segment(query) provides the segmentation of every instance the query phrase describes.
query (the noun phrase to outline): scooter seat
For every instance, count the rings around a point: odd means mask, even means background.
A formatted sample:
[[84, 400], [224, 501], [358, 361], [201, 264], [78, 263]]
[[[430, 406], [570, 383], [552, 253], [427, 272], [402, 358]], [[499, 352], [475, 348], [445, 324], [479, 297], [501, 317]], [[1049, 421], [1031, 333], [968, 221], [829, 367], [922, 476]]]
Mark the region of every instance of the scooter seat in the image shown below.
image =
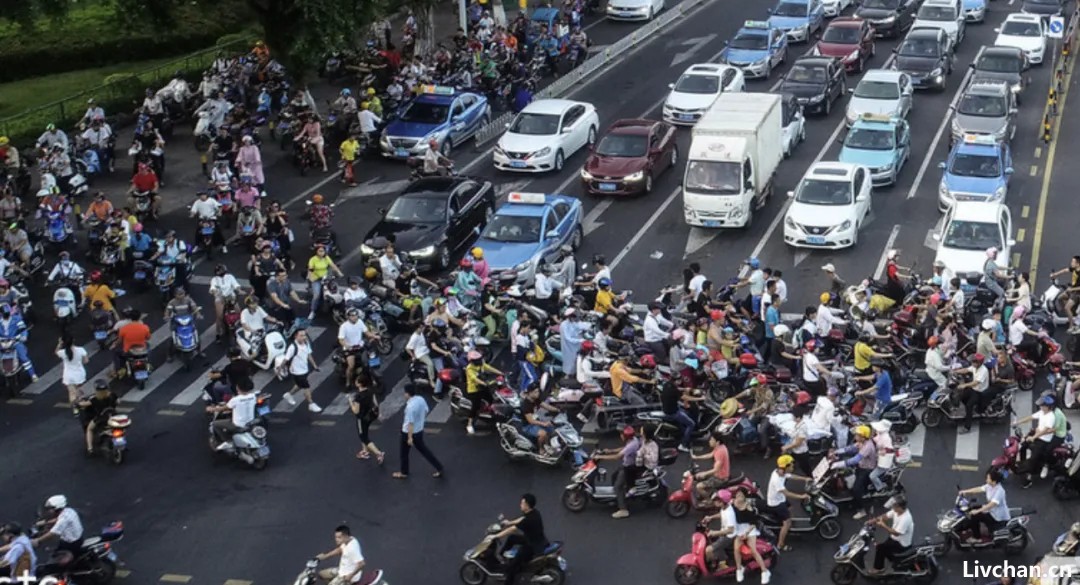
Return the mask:
[[109, 417], [108, 422], [108, 427], [113, 428], [121, 429], [129, 427], [131, 423], [130, 418], [126, 415], [114, 415]]
[[103, 540], [100, 536], [93, 536], [95, 537], [90, 537], [83, 540], [81, 546], [84, 548], [88, 548], [98, 544]]
[[896, 394], [891, 397], [891, 403], [897, 403], [901, 402], [910, 396], [910, 393], [904, 393], [900, 394]]
[[62, 567], [68, 565], [74, 561], [75, 557], [71, 552], [64, 550], [54, 551], [52, 562], [58, 566]]
[[894, 557], [896, 563], [898, 562], [910, 559], [918, 554], [920, 548], [914, 547], [909, 547], [908, 549], [900, 552]]

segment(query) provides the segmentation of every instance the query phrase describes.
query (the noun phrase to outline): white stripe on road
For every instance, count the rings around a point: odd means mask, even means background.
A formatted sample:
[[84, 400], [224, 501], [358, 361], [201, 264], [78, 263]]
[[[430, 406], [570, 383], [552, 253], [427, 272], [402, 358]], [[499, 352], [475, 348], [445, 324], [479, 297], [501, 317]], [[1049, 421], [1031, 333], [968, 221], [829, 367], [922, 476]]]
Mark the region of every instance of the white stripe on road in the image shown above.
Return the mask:
[[[54, 384], [62, 380], [63, 364], [58, 364], [40, 377], [38, 382], [32, 384], [23, 391], [22, 394], [37, 395], [42, 394]], [[167, 324], [153, 331], [149, 346], [151, 349], [171, 337], [171, 330]], [[95, 342], [88, 347], [84, 346], [88, 355], [88, 360], [100, 352], [99, 345]], [[102, 377], [102, 373], [100, 372], [87, 382], [92, 386], [92, 380], [96, 380]]]
[[898, 223], [893, 227], [889, 237], [887, 240], [877, 266], [874, 278], [880, 281], [884, 272], [888, 259], [888, 254], [894, 245], [901, 227]]
[[648, 231], [656, 221], [660, 218], [675, 199], [679, 196], [682, 191], [682, 186], [677, 186], [663, 203], [654, 213], [644, 225], [638, 230], [627, 244], [623, 248], [610, 265], [610, 269], [614, 270], [618, 265], [629, 253], [637, 243]]
[[[144, 389], [134, 388], [126, 393], [120, 400], [124, 402], [139, 402], [164, 383], [181, 368], [186, 366], [183, 359], [177, 358], [150, 372], [150, 377]], [[200, 353], [205, 351], [213, 343], [215, 326], [211, 325], [200, 333]], [[191, 360], [206, 359], [198, 355], [194, 355]], [[165, 329], [169, 329], [166, 324]]]
[[920, 459], [923, 456], [925, 449], [926, 427], [920, 423], [907, 437], [907, 446], [913, 458], [919, 457]]
[[976, 424], [972, 426], [970, 431], [966, 433], [961, 433], [959, 425], [956, 430], [955, 460], [960, 461], [978, 461], [978, 447], [980, 432], [980, 426]]
[[974, 71], [974, 68], [969, 68], [961, 82], [945, 113], [938, 129], [927, 151], [923, 161], [907, 195], [907, 199], [911, 199], [915, 197], [931, 161], [934, 157], [936, 149], [947, 127], [949, 126], [953, 111], [956, 106]]
[[323, 415], [328, 416], [341, 416], [347, 413], [351, 414], [350, 410], [350, 406], [348, 398], [348, 393], [344, 392], [339, 392], [337, 396], [323, 409]]

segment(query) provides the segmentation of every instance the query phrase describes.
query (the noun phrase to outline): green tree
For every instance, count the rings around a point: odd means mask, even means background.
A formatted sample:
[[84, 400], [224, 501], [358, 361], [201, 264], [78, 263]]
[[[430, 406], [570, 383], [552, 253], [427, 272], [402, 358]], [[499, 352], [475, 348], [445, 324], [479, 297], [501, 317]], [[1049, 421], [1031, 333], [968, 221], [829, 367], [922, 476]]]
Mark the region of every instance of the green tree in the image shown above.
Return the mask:
[[5, 21], [17, 24], [26, 32], [32, 31], [37, 23], [43, 18], [58, 22], [62, 21], [67, 15], [73, 4], [73, 0], [10, 0], [4, 2], [3, 9], [0, 13], [0, 21]]
[[387, 5], [381, 0], [245, 0], [250, 8], [255, 12], [273, 56], [281, 61], [289, 71], [298, 76], [313, 71], [330, 52], [338, 49], [357, 46], [367, 36], [370, 24], [383, 13]]
[[[427, 54], [434, 48], [435, 42], [435, 35], [433, 19], [434, 8], [440, 3], [440, 0], [404, 0], [403, 4], [406, 9], [411, 10], [417, 21], [417, 29], [416, 49], [419, 54]], [[457, 0], [451, 0], [456, 4]]]

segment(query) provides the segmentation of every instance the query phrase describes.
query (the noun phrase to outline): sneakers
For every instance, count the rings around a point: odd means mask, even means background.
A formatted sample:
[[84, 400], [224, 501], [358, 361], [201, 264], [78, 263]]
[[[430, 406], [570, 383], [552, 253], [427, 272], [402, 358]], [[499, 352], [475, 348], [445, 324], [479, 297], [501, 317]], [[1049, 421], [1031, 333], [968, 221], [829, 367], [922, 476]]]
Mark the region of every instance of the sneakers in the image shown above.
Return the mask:
[[612, 518], [619, 519], [628, 517], [630, 515], [628, 511], [626, 510], [618, 510], [612, 514]]
[[291, 392], [286, 392], [282, 398], [291, 406], [297, 406], [297, 401], [293, 396]]
[[1040, 472], [1040, 478], [1043, 479], [1047, 478], [1049, 471], [1048, 467], [1044, 466], [1043, 466]]
[[761, 573], [761, 581], [762, 585], [767, 585], [770, 581], [771, 577], [771, 573], [767, 570], [763, 570]]
[[223, 451], [227, 450], [229, 446], [229, 442], [222, 442], [217, 446], [216, 451]]
[[743, 568], [740, 568], [736, 569], [736, 581], [740, 583], [744, 581], [745, 575], [745, 569]]
[[312, 402], [313, 403], [309, 403], [308, 408], [309, 411], [316, 414], [322, 412], [322, 408], [318, 405], [317, 404]]
[[866, 517], [867, 513], [864, 511], [860, 510], [860, 511], [854, 514], [853, 517], [854, 520], [860, 520]]
[[307, 318], [308, 321], [313, 321], [315, 318], [315, 314], [312, 310], [312, 312], [310, 312]]
[[466, 428], [467, 434], [469, 435], [473, 435], [475, 434], [475, 430], [473, 426], [474, 425], [468, 424]]
[[228, 250], [226, 245], [225, 247], [223, 244], [222, 249], [222, 254], [227, 254]]
[[35, 375], [34, 374], [31, 378], [31, 382], [33, 383], [39, 381], [39, 376]]
[[1026, 479], [1025, 480], [1021, 487], [1024, 489], [1028, 489], [1032, 487], [1033, 483], [1033, 481], [1030, 477]]
[[681, 452], [687, 453], [691, 453], [689, 448], [681, 444], [677, 446], [677, 450]]

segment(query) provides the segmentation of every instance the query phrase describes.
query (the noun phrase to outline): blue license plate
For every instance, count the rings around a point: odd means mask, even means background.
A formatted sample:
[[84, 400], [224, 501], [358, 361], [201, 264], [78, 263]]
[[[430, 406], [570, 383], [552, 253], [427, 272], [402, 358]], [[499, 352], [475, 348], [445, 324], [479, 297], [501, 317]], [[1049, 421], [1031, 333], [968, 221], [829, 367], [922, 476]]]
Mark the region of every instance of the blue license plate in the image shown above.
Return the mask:
[[824, 245], [826, 242], [825, 238], [820, 236], [808, 236], [807, 239], [808, 244], [815, 245]]
[[203, 227], [200, 232], [204, 235], [212, 235], [214, 231], [214, 228], [210, 227]]
[[513, 160], [514, 161], [510, 161], [510, 166], [513, 168], [526, 168], [527, 164], [523, 161]]
[[259, 406], [257, 410], [257, 415], [261, 417], [262, 416], [266, 416], [270, 414], [271, 410], [269, 406]]
[[124, 437], [115, 437], [112, 443], [114, 447], [122, 447], [126, 445], [126, 438]]
[[106, 339], [108, 335], [108, 331], [96, 331], [95, 330], [94, 335], [95, 340], [101, 340]]
[[264, 458], [269, 456], [270, 452], [270, 448], [267, 446], [263, 446], [258, 449], [258, 454], [259, 456]]
[[394, 153], [394, 156], [400, 158], [408, 158], [409, 154], [407, 149], [401, 148], [397, 148]]
[[145, 271], [137, 270], [139, 271], [135, 271], [134, 276], [135, 280], [142, 280], [146, 279], [146, 273]]
[[373, 368], [378, 368], [381, 364], [381, 360], [380, 358], [376, 356], [369, 359], [369, 366]]
[[684, 121], [692, 121], [695, 119], [693, 115], [687, 114], [679, 114], [678, 116], [677, 114], [677, 119]]
[[134, 373], [134, 378], [137, 380], [145, 380], [148, 378], [149, 372], [148, 372], [144, 370], [139, 370]]
[[715, 220], [704, 220], [703, 223], [705, 227], [720, 227], [720, 222]]
[[602, 191], [614, 191], [617, 189], [617, 185], [614, 183], [598, 183], [598, 189]]

